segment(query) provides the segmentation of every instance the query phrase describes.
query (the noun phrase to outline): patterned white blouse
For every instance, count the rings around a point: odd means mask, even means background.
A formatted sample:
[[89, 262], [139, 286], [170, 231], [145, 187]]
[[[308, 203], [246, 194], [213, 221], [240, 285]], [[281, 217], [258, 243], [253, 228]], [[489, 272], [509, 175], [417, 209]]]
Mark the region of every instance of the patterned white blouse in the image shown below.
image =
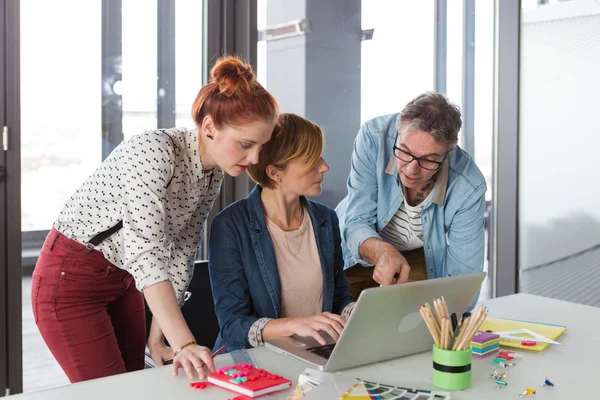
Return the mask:
[[67, 202], [54, 224], [55, 228], [68, 237], [86, 245], [90, 239], [122, 221], [123, 227], [95, 247], [113, 264], [131, 273], [139, 290], [161, 281], [171, 281], [181, 306], [192, 275], [196, 250], [200, 239], [204, 232], [206, 219], [218, 195], [224, 174], [219, 168], [204, 172], [199, 154], [197, 129], [173, 128], [145, 132], [121, 143], [77, 190]]

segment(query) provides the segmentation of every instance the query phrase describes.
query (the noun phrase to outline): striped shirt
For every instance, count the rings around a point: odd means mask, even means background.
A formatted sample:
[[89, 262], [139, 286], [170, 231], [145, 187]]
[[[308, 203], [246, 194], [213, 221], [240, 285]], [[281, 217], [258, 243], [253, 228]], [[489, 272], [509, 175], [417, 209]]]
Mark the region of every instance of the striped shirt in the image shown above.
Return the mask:
[[415, 206], [409, 205], [406, 200], [402, 202], [399, 208], [389, 222], [380, 233], [383, 240], [393, 245], [399, 252], [412, 250], [423, 247], [424, 242], [421, 218], [423, 206], [428, 200], [432, 192], [421, 203]]

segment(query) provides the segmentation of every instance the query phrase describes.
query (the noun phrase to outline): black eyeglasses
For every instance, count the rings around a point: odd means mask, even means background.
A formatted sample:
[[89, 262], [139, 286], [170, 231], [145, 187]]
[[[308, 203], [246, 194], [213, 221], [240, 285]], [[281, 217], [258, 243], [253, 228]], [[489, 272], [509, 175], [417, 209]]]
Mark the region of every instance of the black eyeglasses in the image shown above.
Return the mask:
[[413, 160], [417, 160], [418, 165], [422, 168], [428, 170], [433, 171], [437, 171], [441, 166], [443, 162], [447, 156], [449, 152], [445, 153], [441, 161], [435, 161], [424, 158], [414, 156], [414, 155], [394, 145], [393, 147], [394, 151], [394, 156], [402, 161], [410, 164]]

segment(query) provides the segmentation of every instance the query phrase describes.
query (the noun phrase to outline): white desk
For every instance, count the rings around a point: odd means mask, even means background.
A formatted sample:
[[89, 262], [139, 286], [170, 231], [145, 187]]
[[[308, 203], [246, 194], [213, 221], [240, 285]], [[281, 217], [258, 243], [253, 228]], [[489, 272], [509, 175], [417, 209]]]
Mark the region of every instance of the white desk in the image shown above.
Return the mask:
[[[567, 325], [567, 330], [558, 340], [564, 346], [551, 346], [542, 352], [520, 351], [525, 358], [515, 360], [517, 365], [506, 369], [508, 386], [497, 390], [494, 381], [487, 376], [493, 365], [491, 358], [473, 359], [473, 385], [468, 390], [452, 393], [452, 399], [518, 399], [518, 395], [528, 386], [538, 391], [536, 395], [525, 397], [533, 400], [552, 399], [575, 399], [592, 398], [587, 396], [600, 393], [600, 308], [581, 305], [525, 294], [519, 294], [482, 302], [490, 307], [490, 316], [562, 324]], [[46, 399], [51, 400], [93, 400], [138, 399], [159, 400], [175, 398], [179, 400], [192, 399], [215, 399], [224, 400], [235, 396], [229, 392], [213, 387], [198, 391], [189, 387], [189, 381], [183, 375], [172, 377], [169, 366], [95, 380], [53, 389], [14, 396], [18, 400]], [[432, 353], [428, 352], [344, 371], [351, 375], [379, 382], [424, 389], [436, 389], [431, 383]], [[292, 380], [295, 386], [299, 374], [305, 369], [305, 365], [261, 347], [249, 351], [258, 366]], [[221, 355], [216, 358], [217, 367], [224, 366], [232, 363], [229, 355]], [[555, 384], [555, 388], [540, 388], [544, 374]], [[290, 394], [289, 390], [271, 398], [284, 400]]]

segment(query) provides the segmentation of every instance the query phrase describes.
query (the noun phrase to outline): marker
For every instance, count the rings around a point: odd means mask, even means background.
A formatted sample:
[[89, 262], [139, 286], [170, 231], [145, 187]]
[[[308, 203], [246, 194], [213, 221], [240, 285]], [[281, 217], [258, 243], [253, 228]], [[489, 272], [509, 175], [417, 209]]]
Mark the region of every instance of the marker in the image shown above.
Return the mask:
[[453, 332], [457, 330], [456, 329], [458, 324], [457, 316], [455, 312], [454, 311], [451, 315], [452, 329]]

